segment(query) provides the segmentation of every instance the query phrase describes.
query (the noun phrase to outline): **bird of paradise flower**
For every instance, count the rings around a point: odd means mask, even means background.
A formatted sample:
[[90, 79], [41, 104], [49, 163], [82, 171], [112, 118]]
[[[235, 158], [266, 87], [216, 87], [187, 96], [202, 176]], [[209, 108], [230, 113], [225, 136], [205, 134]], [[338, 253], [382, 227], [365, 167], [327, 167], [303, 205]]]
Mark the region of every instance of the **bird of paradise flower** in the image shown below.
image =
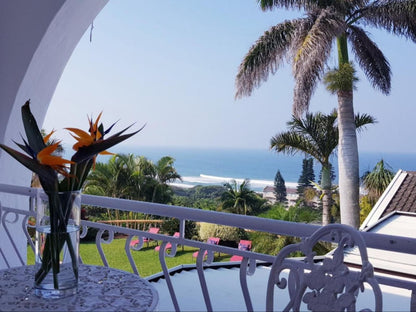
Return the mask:
[[95, 164], [97, 154], [110, 154], [107, 149], [131, 137], [143, 129], [143, 127], [136, 131], [125, 134], [130, 126], [107, 138], [104, 137], [113, 129], [114, 123], [106, 131], [103, 125], [99, 123], [101, 112], [95, 122], [89, 117], [89, 128], [88, 132], [75, 128], [66, 128], [77, 141], [72, 148], [76, 151], [70, 161], [54, 154], [61, 141], [49, 145], [48, 142], [54, 131], [43, 137], [35, 119], [30, 110], [30, 100], [21, 107], [22, 119], [26, 136], [22, 144], [15, 142], [26, 154], [20, 152], [1, 143], [1, 148], [26, 167], [38, 175], [42, 187], [48, 197], [49, 203], [51, 231], [45, 242], [45, 250], [50, 251], [43, 254], [42, 265], [35, 276], [35, 284], [40, 284], [52, 268], [55, 289], [58, 289], [59, 255], [65, 243], [67, 243], [73, 266], [74, 275], [78, 277], [77, 261], [69, 235], [61, 235], [67, 231], [69, 215], [69, 205], [61, 203], [58, 194], [63, 192], [80, 191], [90, 170]]

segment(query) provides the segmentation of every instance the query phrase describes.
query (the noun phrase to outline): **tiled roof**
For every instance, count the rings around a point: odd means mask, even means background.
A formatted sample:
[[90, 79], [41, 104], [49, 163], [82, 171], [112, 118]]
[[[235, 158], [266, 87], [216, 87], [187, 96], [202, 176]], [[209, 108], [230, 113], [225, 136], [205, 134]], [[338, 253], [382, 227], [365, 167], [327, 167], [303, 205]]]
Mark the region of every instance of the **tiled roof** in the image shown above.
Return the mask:
[[381, 218], [389, 214], [394, 211], [412, 212], [416, 212], [416, 171], [406, 171], [407, 174], [405, 178], [398, 189], [395, 193], [383, 212]]

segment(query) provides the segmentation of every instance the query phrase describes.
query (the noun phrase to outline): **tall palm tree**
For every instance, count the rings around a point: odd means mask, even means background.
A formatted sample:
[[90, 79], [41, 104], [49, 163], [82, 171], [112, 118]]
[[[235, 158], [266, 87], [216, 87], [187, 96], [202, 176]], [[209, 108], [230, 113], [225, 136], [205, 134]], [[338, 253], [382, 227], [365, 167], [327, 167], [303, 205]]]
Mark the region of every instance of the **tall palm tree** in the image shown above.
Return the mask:
[[224, 184], [226, 191], [222, 194], [221, 199], [223, 203], [222, 208], [229, 211], [233, 213], [242, 214], [246, 214], [251, 211], [253, 205], [256, 201], [256, 193], [250, 189], [250, 184], [248, 179], [246, 179], [240, 184], [235, 180]]
[[[293, 155], [299, 152], [307, 153], [321, 163], [322, 167], [321, 188], [323, 193], [322, 202], [323, 207], [322, 216], [322, 225], [330, 224], [330, 209], [332, 205], [332, 192], [331, 169], [330, 157], [334, 152], [338, 144], [339, 131], [336, 123], [337, 117], [337, 113], [335, 110], [327, 115], [320, 113], [313, 114], [308, 112], [303, 119], [293, 116], [291, 121], [287, 123], [289, 130], [278, 134], [271, 139], [271, 148], [279, 152]], [[355, 117], [355, 128], [359, 129], [364, 126], [375, 122], [374, 118], [366, 114], [362, 115], [358, 114]]]
[[416, 0], [335, 0], [331, 1], [313, 0], [258, 0], [263, 11], [275, 8], [298, 9], [305, 13], [305, 17], [285, 21], [272, 27], [261, 36], [251, 48], [240, 65], [236, 80], [236, 98], [248, 96], [268, 78], [269, 74], [274, 74], [285, 59], [292, 61], [295, 82], [293, 108], [295, 115], [299, 117], [307, 110], [310, 100], [319, 80], [323, 77], [325, 67], [333, 49], [333, 43], [336, 42], [338, 58], [338, 75], [333, 75], [331, 89], [338, 95], [339, 146], [338, 150], [340, 195], [341, 201], [341, 222], [355, 227], [359, 226], [359, 180], [358, 149], [354, 122], [353, 95], [354, 70], [349, 59], [348, 41], [361, 68], [374, 87], [385, 94], [389, 94], [391, 87], [391, 76], [390, 65], [379, 48], [369, 37], [361, 25], [366, 25], [384, 29], [390, 33], [416, 41]]

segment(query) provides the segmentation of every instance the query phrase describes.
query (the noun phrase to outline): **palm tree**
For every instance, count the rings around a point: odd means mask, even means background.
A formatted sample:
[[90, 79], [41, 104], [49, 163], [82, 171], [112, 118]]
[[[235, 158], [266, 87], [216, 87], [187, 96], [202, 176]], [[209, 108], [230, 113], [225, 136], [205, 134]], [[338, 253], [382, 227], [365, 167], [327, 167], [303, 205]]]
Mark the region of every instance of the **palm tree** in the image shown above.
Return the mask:
[[[338, 136], [337, 113], [335, 110], [327, 115], [320, 113], [313, 114], [308, 112], [303, 119], [293, 116], [291, 121], [287, 123], [289, 130], [278, 134], [271, 139], [271, 148], [277, 150], [275, 151], [292, 155], [298, 152], [303, 152], [311, 156], [321, 163], [322, 167], [321, 188], [323, 193], [322, 202], [323, 207], [322, 216], [322, 225], [330, 224], [330, 209], [332, 205], [332, 192], [331, 169], [330, 158], [338, 145]], [[366, 114], [362, 115], [357, 114], [355, 117], [355, 128], [359, 129], [364, 126], [375, 122], [374, 118]]]
[[222, 194], [221, 199], [223, 203], [222, 206], [223, 209], [233, 213], [242, 214], [246, 214], [252, 210], [252, 204], [256, 204], [256, 193], [250, 189], [250, 184], [248, 179], [246, 179], [239, 185], [236, 180], [232, 180], [232, 181], [224, 184], [226, 191]]
[[368, 191], [368, 194], [372, 204], [374, 204], [382, 194], [387, 187], [390, 183], [394, 176], [394, 174], [390, 166], [381, 159], [376, 165], [371, 172], [369, 171], [365, 172], [361, 179], [363, 183], [364, 188]]
[[166, 194], [166, 190], [168, 189], [168, 183], [177, 180], [181, 180], [181, 177], [174, 167], [173, 164], [175, 159], [169, 156], [165, 156], [158, 160], [154, 166], [155, 170], [155, 179], [159, 182], [154, 188], [152, 198], [152, 202], [157, 202], [157, 194], [161, 195]]
[[337, 93], [338, 103], [339, 146], [338, 150], [340, 195], [341, 201], [341, 222], [355, 227], [359, 226], [359, 174], [357, 141], [354, 122], [353, 97], [354, 70], [350, 62], [348, 52], [348, 41], [357, 59], [358, 63], [373, 86], [385, 94], [389, 94], [391, 87], [391, 76], [390, 65], [381, 51], [359, 24], [382, 28], [393, 34], [416, 41], [416, 0], [385, 0], [381, 1], [349, 0], [324, 1], [310, 0], [258, 0], [263, 11], [275, 8], [298, 9], [306, 13], [304, 17], [280, 23], [266, 31], [251, 48], [240, 65], [236, 80], [236, 98], [251, 95], [252, 91], [266, 81], [270, 73], [274, 75], [285, 58], [292, 61], [295, 82], [293, 108], [295, 116], [299, 117], [307, 110], [310, 100], [319, 80], [323, 77], [325, 67], [333, 49], [333, 44], [336, 40], [338, 57], [338, 68], [329, 81], [331, 90]]

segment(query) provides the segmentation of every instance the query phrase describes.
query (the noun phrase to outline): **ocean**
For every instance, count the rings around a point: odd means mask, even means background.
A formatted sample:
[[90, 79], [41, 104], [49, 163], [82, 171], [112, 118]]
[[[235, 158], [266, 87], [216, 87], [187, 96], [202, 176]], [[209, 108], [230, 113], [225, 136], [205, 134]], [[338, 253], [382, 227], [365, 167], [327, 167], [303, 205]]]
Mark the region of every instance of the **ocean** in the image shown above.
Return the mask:
[[[253, 190], [260, 191], [267, 185], [273, 185], [275, 174], [279, 170], [288, 187], [295, 187], [301, 172], [303, 155], [288, 156], [268, 150], [252, 149], [220, 149], [157, 147], [123, 147], [114, 146], [111, 151], [117, 153], [129, 153], [146, 157], [154, 162], [165, 156], [172, 156], [175, 160], [174, 166], [183, 179], [179, 185], [183, 187], [191, 187], [197, 185], [221, 185], [232, 179], [239, 181], [246, 178], [250, 179], [250, 185]], [[360, 154], [360, 176], [366, 171], [371, 171], [377, 162], [382, 159], [390, 166], [392, 171], [396, 172], [400, 169], [411, 171], [416, 170], [416, 154], [375, 153], [364, 152]], [[321, 167], [319, 163], [315, 163], [314, 167], [316, 180], [318, 180]], [[335, 183], [337, 183], [338, 173], [336, 156], [332, 160], [336, 177]], [[106, 162], [109, 156], [99, 156], [97, 161]]]

